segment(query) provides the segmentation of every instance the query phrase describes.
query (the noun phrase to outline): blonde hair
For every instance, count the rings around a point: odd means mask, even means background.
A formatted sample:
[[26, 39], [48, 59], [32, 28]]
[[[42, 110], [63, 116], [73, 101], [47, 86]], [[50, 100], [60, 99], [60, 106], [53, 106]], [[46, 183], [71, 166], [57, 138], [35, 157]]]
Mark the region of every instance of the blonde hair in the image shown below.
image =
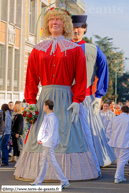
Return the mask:
[[43, 31], [43, 35], [44, 33], [45, 37], [49, 38], [52, 35], [49, 30], [49, 19], [54, 16], [60, 17], [62, 19], [64, 26], [64, 31], [62, 35], [66, 38], [71, 39], [72, 39], [73, 35], [73, 27], [72, 20], [70, 16], [68, 16], [68, 14], [63, 11], [55, 9], [48, 11], [46, 15], [44, 17]]
[[15, 104], [14, 107], [14, 112], [17, 113], [22, 114], [22, 108], [20, 104]]

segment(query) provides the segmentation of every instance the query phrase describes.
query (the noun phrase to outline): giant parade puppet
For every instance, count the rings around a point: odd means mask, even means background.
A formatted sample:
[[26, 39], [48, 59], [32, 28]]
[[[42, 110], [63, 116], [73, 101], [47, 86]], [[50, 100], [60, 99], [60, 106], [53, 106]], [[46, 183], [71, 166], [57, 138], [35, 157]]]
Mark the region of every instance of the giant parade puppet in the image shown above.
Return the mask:
[[[81, 120], [85, 121], [82, 116], [80, 120], [79, 109], [79, 104], [84, 101], [87, 83], [86, 66], [86, 59], [81, 47], [77, 44], [67, 40], [72, 38], [73, 32], [73, 27], [72, 20], [68, 11], [63, 8], [56, 8], [52, 7], [45, 12], [44, 19], [43, 32], [47, 40], [35, 45], [29, 57], [26, 77], [25, 92], [25, 97], [27, 102], [32, 105], [37, 105], [39, 112], [38, 120], [31, 126], [27, 141], [21, 154], [14, 174], [16, 179], [27, 180], [34, 180], [37, 176], [39, 172], [40, 166], [39, 164], [42, 156], [42, 146], [37, 145], [37, 136], [43, 120], [45, 113], [43, 110], [43, 105], [45, 100], [49, 99], [54, 102], [54, 112], [58, 119], [59, 123], [59, 133], [60, 139], [59, 146], [55, 148], [55, 156], [60, 167], [68, 180], [80, 180], [93, 179], [98, 177], [98, 173], [96, 167], [91, 151], [90, 151], [85, 137], [84, 136], [84, 129], [88, 129], [82, 127]], [[57, 179], [51, 169], [51, 165], [48, 165], [48, 169], [44, 179], [56, 180]], [[42, 86], [42, 90], [38, 100], [36, 98], [38, 91], [39, 81]], [[74, 78], [76, 83], [72, 86]]]
[[[87, 22], [86, 24], [87, 16], [85, 15], [73, 15], [72, 18], [74, 29], [74, 33], [73, 37], [72, 42], [74, 42], [81, 46], [86, 57], [87, 77], [87, 81], [86, 96], [84, 101], [83, 102], [84, 106], [88, 111], [88, 123], [92, 133], [92, 135], [95, 151], [97, 155], [100, 167], [101, 166], [105, 166], [111, 164], [115, 159], [115, 155], [113, 150], [107, 143], [108, 141], [103, 123], [99, 114], [100, 107], [101, 103], [101, 97], [105, 95], [108, 89], [108, 78], [109, 80], [107, 61], [105, 56], [101, 49], [97, 46], [93, 44], [86, 43], [82, 38], [85, 33], [86, 33], [87, 27]], [[92, 93], [92, 89], [93, 83], [95, 79], [95, 76], [98, 76], [97, 89], [95, 93], [95, 98]], [[94, 149], [93, 152], [94, 154]]]

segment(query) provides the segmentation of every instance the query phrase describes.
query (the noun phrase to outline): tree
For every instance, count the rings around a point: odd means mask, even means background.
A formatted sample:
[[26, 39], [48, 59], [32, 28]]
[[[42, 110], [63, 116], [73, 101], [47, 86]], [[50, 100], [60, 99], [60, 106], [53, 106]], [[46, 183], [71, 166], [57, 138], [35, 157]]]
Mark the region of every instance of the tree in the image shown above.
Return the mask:
[[105, 96], [103, 96], [103, 100], [111, 100], [116, 98], [117, 96], [118, 98], [117, 93], [115, 96], [115, 89], [114, 85], [115, 79], [115, 70], [117, 73], [119, 78], [120, 75], [123, 71], [123, 52], [121, 51], [116, 51], [119, 49], [113, 46], [113, 42], [109, 41], [113, 38], [106, 37], [102, 38], [100, 36], [96, 35], [95, 34], [95, 38], [98, 39], [95, 41], [96, 45], [98, 45], [105, 55], [107, 59], [108, 68], [109, 72], [109, 79], [108, 90]]
[[86, 36], [82, 38], [84, 39], [83, 40], [87, 42], [88, 43], [92, 43], [92, 40], [89, 40]]
[[118, 77], [118, 102], [120, 100], [125, 101], [129, 100], [129, 72], [127, 72], [122, 75], [123, 76]]

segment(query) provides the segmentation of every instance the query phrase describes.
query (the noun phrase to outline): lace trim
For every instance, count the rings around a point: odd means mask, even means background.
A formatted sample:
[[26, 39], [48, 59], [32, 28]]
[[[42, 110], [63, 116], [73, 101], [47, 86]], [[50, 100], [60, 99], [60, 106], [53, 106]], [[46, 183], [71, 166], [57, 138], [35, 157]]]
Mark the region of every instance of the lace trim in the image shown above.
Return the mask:
[[34, 46], [34, 48], [40, 51], [40, 50], [46, 52], [53, 42], [53, 40], [47, 40], [45, 41], [44, 41]]
[[61, 40], [63, 41], [59, 41], [58, 44], [61, 50], [62, 53], [63, 51], [73, 49], [77, 47], [79, 47], [81, 46], [73, 42], [66, 40]]
[[63, 52], [67, 50], [73, 49], [80, 46], [80, 45], [77, 44], [73, 42], [66, 40], [65, 40], [63, 36], [58, 37], [60, 38], [55, 38], [51, 36], [50, 39], [51, 40], [47, 40], [40, 43], [34, 46], [35, 49], [40, 50], [46, 52], [51, 45], [52, 43], [52, 49], [50, 55], [55, 52], [57, 48], [57, 44], [58, 44], [61, 50], [61, 52]]

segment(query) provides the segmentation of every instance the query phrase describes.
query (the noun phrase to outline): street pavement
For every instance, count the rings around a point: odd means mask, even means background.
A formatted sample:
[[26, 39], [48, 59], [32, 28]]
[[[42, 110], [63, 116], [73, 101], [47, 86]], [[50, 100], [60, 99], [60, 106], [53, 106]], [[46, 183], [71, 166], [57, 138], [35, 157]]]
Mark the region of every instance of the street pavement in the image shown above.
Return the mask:
[[[114, 176], [116, 168], [116, 163], [113, 163], [113, 164], [104, 168], [101, 168], [102, 173], [102, 177], [101, 179], [86, 181], [82, 181], [70, 182], [70, 186], [68, 188], [64, 189], [63, 188], [63, 192], [71, 193], [72, 192], [81, 193], [85, 192], [86, 193], [129, 193], [129, 175], [128, 177], [129, 171], [129, 165], [126, 165], [125, 168], [125, 177], [127, 180], [128, 181], [118, 184], [114, 184]], [[1, 166], [0, 169], [0, 186], [3, 185], [29, 185], [29, 182], [20, 181], [16, 180], [13, 174], [15, 169], [14, 167], [14, 163], [9, 163], [9, 166]], [[59, 185], [59, 183], [44, 183], [41, 185]]]

